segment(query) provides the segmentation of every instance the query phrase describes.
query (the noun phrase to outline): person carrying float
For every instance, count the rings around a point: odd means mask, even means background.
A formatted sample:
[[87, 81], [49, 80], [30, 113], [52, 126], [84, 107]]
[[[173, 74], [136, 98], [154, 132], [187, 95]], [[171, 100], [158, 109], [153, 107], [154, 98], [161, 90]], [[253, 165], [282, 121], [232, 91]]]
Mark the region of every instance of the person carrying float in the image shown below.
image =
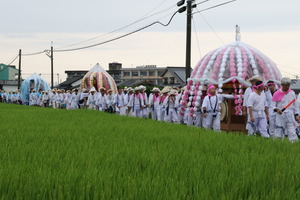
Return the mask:
[[275, 128], [275, 132], [274, 136], [277, 138], [284, 138], [286, 134], [291, 142], [295, 142], [299, 138], [296, 134], [296, 126], [297, 124], [296, 119], [299, 123], [300, 121], [299, 112], [299, 108], [298, 104], [296, 100], [296, 96], [294, 91], [290, 89], [291, 82], [290, 78], [283, 77], [281, 81], [281, 88], [274, 93], [272, 100], [272, 107], [274, 112], [276, 113], [275, 120], [276, 127]]

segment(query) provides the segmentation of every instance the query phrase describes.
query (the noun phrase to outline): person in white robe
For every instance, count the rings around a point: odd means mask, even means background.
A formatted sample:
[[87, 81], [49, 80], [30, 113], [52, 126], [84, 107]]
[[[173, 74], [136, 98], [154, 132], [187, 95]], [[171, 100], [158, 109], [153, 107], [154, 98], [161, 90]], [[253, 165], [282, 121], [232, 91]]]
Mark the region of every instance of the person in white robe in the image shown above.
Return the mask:
[[161, 106], [160, 101], [161, 95], [159, 94], [160, 90], [159, 88], [155, 87], [151, 90], [152, 92], [149, 96], [149, 100], [148, 104], [149, 106], [149, 110], [151, 113], [151, 117], [153, 120], [157, 120], [160, 121], [161, 119]]
[[134, 94], [132, 95], [131, 95], [128, 105], [129, 108], [128, 108], [132, 113], [134, 117], [143, 117], [141, 111], [143, 107], [144, 109], [144, 103], [143, 98], [140, 92], [140, 88], [138, 87], [137, 86], [134, 90]]
[[98, 107], [99, 111], [105, 111], [107, 110], [109, 101], [106, 94], [106, 89], [103, 87], [100, 88], [100, 93], [97, 95], [96, 100], [96, 104]]
[[30, 102], [31, 104], [29, 105], [36, 106], [38, 105], [38, 96], [35, 89], [33, 89], [29, 96]]
[[131, 98], [134, 93], [133, 92], [134, 90], [130, 87], [128, 88], [127, 89], [127, 94], [125, 94], [125, 102], [126, 106], [125, 108], [126, 116], [130, 116], [134, 115], [132, 113], [132, 111], [129, 107], [129, 103]]
[[170, 92], [170, 89], [166, 87], [162, 89], [160, 93], [161, 93], [160, 102], [161, 106], [160, 113], [161, 111], [160, 116], [161, 121], [164, 121], [166, 113], [166, 108], [164, 104], [163, 104], [165, 99], [168, 97], [168, 93]]
[[147, 107], [148, 101], [148, 97], [146, 92], [144, 91], [146, 91], [146, 87], [142, 85], [140, 87], [139, 85], [140, 91], [140, 95], [141, 93], [143, 103], [144, 105], [141, 109], [141, 116], [144, 118], [148, 118], [149, 115]]
[[274, 133], [275, 138], [284, 138], [286, 134], [291, 142], [294, 142], [299, 139], [296, 133], [297, 122], [300, 122], [299, 111], [299, 106], [297, 101], [294, 100], [296, 100], [296, 96], [294, 91], [290, 89], [291, 82], [291, 78], [284, 77], [281, 81], [281, 88], [274, 93], [272, 100], [272, 107], [274, 112], [276, 113], [275, 120], [276, 127], [275, 128], [275, 135]]
[[203, 100], [202, 106], [203, 118], [203, 127], [207, 129], [212, 129], [216, 131], [220, 131], [220, 103], [218, 97], [218, 95], [216, 95], [216, 88], [214, 85], [210, 84], [207, 89], [207, 95]]
[[177, 111], [178, 105], [176, 104], [176, 100], [177, 90], [171, 89], [168, 96], [164, 99], [163, 104], [163, 105], [165, 109], [164, 121], [166, 122], [170, 122], [178, 124], [179, 122], [178, 114]]
[[80, 94], [78, 93], [78, 89], [73, 89], [73, 91], [71, 95], [71, 109], [78, 109], [79, 107], [79, 100]]
[[248, 131], [248, 135], [254, 135], [258, 132], [260, 133], [262, 137], [267, 138], [269, 138], [269, 135], [267, 131], [267, 123], [269, 116], [269, 111], [266, 99], [266, 97], [263, 92], [264, 88], [265, 87], [263, 82], [261, 81], [257, 81], [253, 87], [254, 87], [254, 92], [251, 93], [249, 97], [247, 105], [250, 118], [248, 122], [250, 125]]
[[270, 135], [270, 136], [274, 136], [275, 128], [275, 118], [276, 114], [277, 113], [273, 112], [272, 105], [272, 98], [274, 94], [276, 91], [276, 83], [275, 85], [274, 81], [268, 81], [266, 84], [266, 88], [267, 88], [265, 92], [267, 103], [269, 110], [269, 124], [268, 131]]
[[89, 94], [86, 104], [88, 107], [88, 109], [92, 110], [96, 110], [97, 109], [96, 104], [97, 97], [96, 92], [97, 92], [95, 88], [96, 87], [92, 87], [90, 91], [89, 90]]
[[45, 91], [43, 97], [42, 96], [42, 101], [43, 105], [41, 106], [45, 107], [49, 107], [50, 97], [49, 92], [47, 91]]
[[114, 95], [114, 100], [113, 104], [115, 108], [116, 112], [116, 114], [122, 115], [122, 116], [126, 115], [126, 99], [125, 95], [126, 96], [123, 92], [121, 88], [118, 88], [118, 92]]

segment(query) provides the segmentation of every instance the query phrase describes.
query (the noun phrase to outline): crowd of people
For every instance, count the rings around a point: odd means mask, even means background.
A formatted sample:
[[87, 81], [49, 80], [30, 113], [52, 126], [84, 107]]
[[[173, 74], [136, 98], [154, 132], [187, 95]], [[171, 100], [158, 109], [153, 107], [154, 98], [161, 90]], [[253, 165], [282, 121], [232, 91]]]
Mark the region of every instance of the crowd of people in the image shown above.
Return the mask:
[[[201, 98], [197, 98], [194, 106], [189, 105], [188, 100], [183, 98], [184, 94], [185, 88], [171, 87], [166, 87], [161, 90], [155, 86], [149, 95], [145, 92], [146, 88], [145, 86], [118, 88], [118, 92], [114, 95], [111, 89], [107, 91], [104, 87], [99, 88], [98, 92], [94, 86], [89, 91], [83, 88], [80, 93], [78, 89], [68, 90], [53, 89], [52, 91], [37, 91], [33, 88], [26, 103], [21, 100], [21, 96], [19, 91], [8, 92], [0, 91], [0, 102], [16, 104], [22, 104], [32, 106], [51, 107], [55, 109], [85, 109], [98, 110], [104, 112], [114, 113], [125, 116], [130, 116], [144, 118], [151, 118], [155, 120], [174, 123], [178, 123], [220, 131], [220, 104], [226, 99], [232, 99], [234, 95], [222, 94], [222, 89], [217, 89], [214, 85], [210, 84], [203, 89]], [[298, 136], [300, 119], [299, 113], [300, 101], [300, 95], [296, 98], [295, 92], [290, 89], [291, 81], [289, 78], [282, 78], [280, 86], [271, 81], [265, 83], [261, 81], [259, 77], [252, 77], [249, 81], [252, 86], [246, 89], [243, 98], [243, 115], [247, 115], [248, 121], [246, 125], [246, 129], [249, 135], [255, 135], [259, 134], [263, 137], [283, 138], [287, 136], [291, 142], [298, 140]]]

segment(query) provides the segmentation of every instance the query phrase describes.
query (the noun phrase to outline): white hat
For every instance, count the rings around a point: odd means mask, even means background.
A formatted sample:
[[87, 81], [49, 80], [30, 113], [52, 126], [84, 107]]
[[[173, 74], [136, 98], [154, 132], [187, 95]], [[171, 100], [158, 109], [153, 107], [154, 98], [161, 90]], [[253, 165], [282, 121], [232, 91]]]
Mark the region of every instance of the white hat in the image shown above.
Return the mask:
[[99, 91], [101, 90], [105, 90], [103, 91], [107, 90], [103, 87], [101, 87], [100, 86]]
[[281, 84], [283, 85], [287, 84], [291, 84], [291, 79], [287, 77], [283, 77], [281, 80]]
[[150, 91], [155, 92], [160, 92], [160, 89], [156, 87], [155, 87]]
[[258, 76], [253, 76], [250, 78], [246, 80], [249, 82], [253, 81], [258, 80], [262, 81], [262, 78]]
[[127, 90], [129, 92], [134, 90], [130, 87], [128, 87]]
[[146, 90], [146, 87], [142, 85], [139, 86], [140, 90]]
[[160, 93], [162, 94], [167, 93], [171, 90], [170, 89], [165, 87], [164, 89], [163, 87], [163, 91], [162, 89]]
[[134, 91], [140, 90], [140, 87], [135, 87]]
[[171, 91], [170, 89], [169, 95], [176, 95], [177, 94], [177, 90], [173, 89]]
[[95, 86], [94, 88], [93, 86], [89, 92], [96, 92]]

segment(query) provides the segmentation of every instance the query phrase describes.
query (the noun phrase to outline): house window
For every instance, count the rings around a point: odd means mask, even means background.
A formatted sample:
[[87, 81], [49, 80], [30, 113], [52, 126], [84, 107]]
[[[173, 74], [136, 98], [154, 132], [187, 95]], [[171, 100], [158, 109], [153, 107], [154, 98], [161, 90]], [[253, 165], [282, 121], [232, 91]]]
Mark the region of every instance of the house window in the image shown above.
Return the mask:
[[124, 72], [124, 77], [129, 77], [130, 76], [130, 72]]
[[175, 78], [174, 77], [170, 77], [170, 84], [174, 84]]
[[161, 76], [162, 75], [164, 71], [158, 71], [158, 76]]
[[141, 71], [141, 74], [140, 72], [141, 76], [146, 77], [147, 77], [147, 71]]
[[150, 77], [154, 77], [155, 75], [155, 71], [149, 71], [149, 75]]
[[132, 74], [132, 76], [138, 76], [138, 71], [133, 71]]

